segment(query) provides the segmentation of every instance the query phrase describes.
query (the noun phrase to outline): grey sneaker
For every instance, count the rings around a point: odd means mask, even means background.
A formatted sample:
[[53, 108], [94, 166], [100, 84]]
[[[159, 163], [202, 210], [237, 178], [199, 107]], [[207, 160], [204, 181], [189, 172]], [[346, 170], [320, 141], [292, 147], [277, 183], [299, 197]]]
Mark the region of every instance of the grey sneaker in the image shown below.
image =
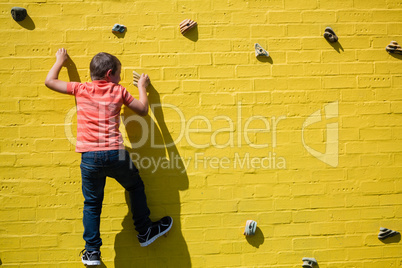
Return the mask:
[[153, 222], [152, 226], [148, 228], [148, 229], [145, 233], [139, 234], [137, 236], [141, 246], [144, 247], [149, 245], [155, 241], [156, 239], [165, 234], [171, 229], [173, 223], [173, 219], [169, 216], [166, 216], [156, 222]]
[[81, 251], [80, 256], [82, 253], [82, 257], [81, 258], [84, 265], [94, 266], [99, 265], [101, 265], [100, 256], [101, 256], [101, 252], [99, 251], [88, 251], [84, 249], [84, 250]]

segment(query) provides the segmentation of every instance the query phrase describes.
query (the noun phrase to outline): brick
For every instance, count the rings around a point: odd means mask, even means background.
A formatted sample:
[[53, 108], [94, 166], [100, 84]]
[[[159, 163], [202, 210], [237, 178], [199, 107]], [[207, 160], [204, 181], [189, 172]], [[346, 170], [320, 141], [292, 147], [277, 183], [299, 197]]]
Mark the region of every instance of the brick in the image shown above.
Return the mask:
[[311, 197], [311, 208], [334, 208], [343, 207], [345, 203], [344, 200], [341, 199], [336, 197], [329, 197], [325, 198], [318, 196], [315, 196]]
[[369, 256], [372, 258], [381, 258], [382, 256], [382, 252], [375, 248], [352, 248], [347, 250], [349, 258], [356, 260], [362, 260], [366, 257], [364, 256]]
[[256, 0], [250, 0], [248, 3], [249, 6], [254, 9], [255, 8], [263, 8], [268, 10], [277, 9], [283, 9], [283, 1], [281, 0], [266, 0], [262, 1]]
[[311, 235], [319, 235], [317, 236], [326, 235], [335, 235], [344, 234], [345, 232], [345, 227], [343, 223], [339, 222], [336, 222], [332, 223], [311, 223], [310, 227], [311, 231]]
[[304, 69], [304, 74], [309, 75], [334, 75], [339, 74], [340, 70], [339, 72], [340, 66], [337, 64], [308, 64], [310, 65], [306, 65]]
[[252, 25], [251, 28], [251, 37], [256, 38], [272, 37], [285, 36], [286, 27], [282, 25]]
[[368, 63], [345, 63], [341, 65], [340, 66], [340, 74], [370, 74], [374, 72], [374, 67], [372, 64]]
[[397, 74], [397, 70], [394, 68], [401, 68], [402, 65], [398, 62], [394, 62], [390, 63], [375, 63], [375, 73], [380, 74]]
[[184, 80], [183, 83], [183, 91], [186, 92], [192, 92], [215, 91], [216, 87], [215, 83], [213, 82], [202, 80]]
[[213, 51], [218, 52], [227, 52], [231, 50], [231, 45], [230, 40], [225, 40], [213, 39], [207, 40], [209, 39], [205, 39], [203, 40], [198, 40], [196, 43], [195, 47], [195, 51], [200, 52], [211, 52], [211, 48], [214, 48]]
[[323, 249], [327, 248], [327, 243], [328, 245], [327, 238], [308, 237], [310, 238], [297, 238], [293, 239], [293, 249], [296, 250], [310, 250], [315, 249], [313, 250], [319, 249]]
[[272, 66], [272, 76], [287, 76], [290, 74], [292, 74], [294, 76], [302, 76], [304, 72], [304, 66], [301, 64], [285, 64], [281, 65], [276, 65]]
[[201, 78], [228, 78], [233, 76], [234, 74], [234, 67], [230, 66], [226, 66], [222, 65], [224, 66], [201, 66], [199, 67], [200, 75]]
[[215, 38], [223, 39], [230, 38], [228, 39], [241, 38], [249, 38], [250, 36], [250, 27], [246, 26], [227, 26], [221, 25], [223, 26], [215, 26], [214, 29], [214, 34]]
[[220, 91], [227, 91], [231, 92], [242, 91], [251, 91], [253, 87], [253, 81], [249, 79], [245, 78], [246, 79], [226, 80], [219, 80], [217, 83], [216, 88]]
[[315, 37], [303, 37], [301, 40], [301, 47], [303, 51], [306, 50], [315, 50], [319, 49], [320, 50], [324, 49], [328, 49], [331, 47], [325, 39], [320, 37], [321, 38]]
[[239, 64], [239, 65], [248, 63], [248, 54], [246, 53], [214, 53], [213, 56], [213, 63], [217, 65], [230, 65]]
[[352, 50], [353, 51], [344, 51], [341, 53], [336, 52], [338, 51], [322, 51], [322, 61], [323, 63], [327, 63], [342, 62], [342, 63], [349, 62], [355, 62], [357, 58], [360, 60], [360, 58], [356, 57], [356, 52]]
[[264, 65], [256, 65], [258, 66], [250, 65], [238, 65], [236, 68], [236, 72], [238, 77], [249, 77], [262, 76], [269, 75], [271, 70], [270, 66]]
[[176, 41], [167, 40], [165, 41], [161, 41], [159, 42], [160, 52], [163, 53], [171, 53], [186, 52], [188, 53], [194, 51], [195, 47], [196, 46], [192, 43], [191, 43], [184, 41], [180, 41], [174, 40]]
[[370, 262], [363, 262], [363, 268], [367, 268], [382, 267], [380, 266], [385, 267], [389, 266], [390, 267], [398, 265], [399, 264], [394, 264], [396, 263], [392, 260], [374, 260]]
[[317, 2], [312, 0], [305, 1], [304, 3], [294, 0], [285, 0], [284, 2], [286, 11], [287, 10], [295, 9], [299, 10], [308, 9], [313, 9], [317, 8]]
[[323, 0], [319, 2], [319, 8], [324, 9], [328, 9], [332, 10], [337, 9], [351, 9], [353, 6], [353, 2], [348, 0], [342, 0], [334, 2], [335, 1], [327, 0]]
[[370, 48], [370, 38], [368, 37], [364, 37], [346, 37], [342, 38], [342, 46], [346, 49], [359, 49]]
[[402, 27], [402, 23], [396, 23], [394, 24], [387, 24], [387, 31], [388, 35], [399, 35], [399, 34], [401, 31]]
[[287, 52], [286, 54], [286, 58], [288, 63], [304, 63], [319, 62], [321, 61], [321, 57], [319, 52], [315, 51], [301, 51], [299, 52]]
[[220, 93], [212, 94], [214, 93], [208, 94], [207, 93], [201, 95], [201, 105], [213, 105], [217, 104], [224, 105], [234, 105], [235, 103], [234, 96], [230, 94]]
[[[324, 77], [323, 80], [323, 87], [326, 88], [330, 88], [328, 89], [335, 88], [341, 89], [346, 88], [355, 88], [357, 85], [357, 81], [356, 77], [334, 76], [332, 77]], [[352, 100], [357, 100], [357, 98], [353, 98]], [[354, 92], [355, 92], [355, 90], [351, 91]], [[341, 91], [344, 92], [346, 91]]]
[[200, 12], [198, 15], [198, 20], [203, 21], [205, 25], [206, 24], [212, 24], [212, 25], [225, 23], [229, 23], [231, 19], [231, 17], [229, 13], [228, 12], [216, 11], [214, 13], [214, 17], [213, 15], [212, 17], [210, 12]]
[[269, 11], [268, 15], [268, 19], [270, 24], [275, 24], [292, 23], [296, 23], [301, 22], [301, 14], [300, 12], [292, 11]]
[[190, 53], [186, 54], [180, 53], [178, 56], [178, 61], [181, 66], [185, 66], [187, 65], [191, 66], [198, 65], [211, 65], [212, 63], [212, 58], [210, 53]]
[[381, 88], [390, 87], [391, 85], [391, 77], [383, 75], [376, 75], [374, 76], [360, 76], [358, 77], [358, 81], [359, 87], [363, 87], [362, 88], [366, 87]]
[[0, 70], [18, 70], [29, 69], [31, 65], [30, 64], [30, 60], [25, 58], [18, 58], [12, 57], [14, 58], [6, 58], [2, 59], [2, 62], [3, 64]]
[[360, 139], [365, 140], [387, 140], [391, 139], [392, 133], [388, 130], [390, 129], [361, 129], [360, 132]]
[[303, 12], [302, 13], [302, 20], [303, 22], [314, 23], [331, 23], [336, 22], [336, 13], [333, 11], [305, 11]]
[[71, 3], [66, 4], [62, 4], [62, 13], [67, 15], [72, 14], [80, 14], [82, 15], [90, 13], [96, 13], [101, 14], [102, 10], [102, 6], [103, 5], [99, 4], [86, 3], [83, 5], [82, 6], [77, 3]]
[[364, 50], [358, 50], [357, 53], [357, 59], [359, 59], [359, 61], [371, 61], [369, 62], [376, 61], [381, 61], [384, 57], [384, 48], [389, 44], [385, 44], [383, 48], [383, 49]]
[[292, 215], [291, 212], [284, 212], [286, 211], [281, 212], [277, 211], [278, 212], [272, 212], [262, 213], [258, 215], [258, 219], [257, 223], [258, 225], [258, 222], [262, 222], [265, 224], [288, 224], [290, 223], [292, 219]]
[[309, 198], [305, 197], [295, 197], [297, 198], [289, 199], [281, 199], [277, 198], [275, 201], [275, 209], [278, 210], [289, 210], [306, 209], [310, 208], [310, 202]]
[[267, 20], [265, 11], [261, 11], [263, 12], [255, 12], [251, 13], [247, 12], [233, 12], [231, 22], [235, 24], [265, 24], [266, 20]]
[[390, 111], [390, 104], [387, 102], [381, 102], [373, 103], [375, 102], [371, 103], [368, 103], [362, 104], [358, 106], [358, 110], [359, 114], [374, 114], [389, 113]]
[[356, 27], [356, 34], [359, 35], [379, 35], [387, 31], [387, 25], [385, 24], [375, 24], [372, 23], [368, 24], [358, 24]]
[[[158, 27], [151, 25], [145, 25], [138, 29], [138, 39], [143, 40], [154, 40], [158, 38], [159, 38], [160, 42], [173, 39], [175, 37], [175, 33], [177, 30], [177, 28], [172, 26], [168, 26]], [[169, 46], [166, 47], [173, 49], [176, 47], [170, 42], [166, 42]], [[141, 21], [139, 21], [139, 24], [142, 25]]]
[[321, 34], [320, 27], [319, 25], [314, 25], [296, 24], [292, 24], [294, 25], [289, 25], [287, 26], [287, 30], [288, 36], [292, 37], [299, 36], [304, 36], [302, 37], [309, 36], [316, 36]]
[[189, 95], [177, 94], [175, 95], [165, 95], [163, 98], [163, 103], [166, 104], [173, 104], [179, 107], [185, 106], [189, 106], [194, 107], [198, 106], [199, 100], [198, 96], [194, 95]]
[[373, 91], [369, 90], [359, 90], [354, 89], [350, 90], [342, 90], [341, 95], [342, 102], [343, 101], [353, 102], [357, 100], [365, 101], [369, 101], [374, 99], [374, 97], [375, 93]]
[[363, 193], [370, 194], [378, 194], [393, 193], [394, 191], [395, 186], [393, 182], [383, 182], [379, 183], [373, 182], [362, 182], [361, 186], [361, 190]]
[[188, 68], [178, 68], [174, 67], [176, 68], [165, 68], [163, 69], [164, 79], [167, 80], [172, 80], [177, 79], [181, 80], [186, 79], [193, 79], [198, 77], [197, 70], [194, 68], [186, 67]]
[[275, 237], [288, 236], [292, 237], [301, 236], [308, 236], [310, 233], [309, 229], [307, 224], [285, 224], [281, 225], [275, 225], [274, 230], [274, 235]]
[[302, 77], [296, 78], [291, 77], [287, 79], [288, 85], [288, 89], [291, 90], [318, 90], [320, 87], [321, 89], [321, 80], [320, 78], [312, 77], [305, 77], [307, 78]]
[[145, 54], [141, 55], [141, 65], [145, 67], [151, 67], [158, 66], [162, 67], [167, 66], [173, 66], [177, 65], [178, 59], [177, 61], [177, 56], [174, 54], [159, 54], [161, 55], [154, 54], [150, 55]]
[[341, 22], [372, 22], [373, 20], [373, 12], [368, 10], [366, 11], [355, 11], [357, 10], [352, 11], [348, 11], [344, 10], [346, 11], [338, 11], [338, 21]]
[[291, 38], [284, 38], [282, 39], [272, 39], [268, 40], [268, 46], [270, 50], [280, 50], [278, 51], [285, 50], [296, 50], [301, 48], [301, 44], [299, 39]]

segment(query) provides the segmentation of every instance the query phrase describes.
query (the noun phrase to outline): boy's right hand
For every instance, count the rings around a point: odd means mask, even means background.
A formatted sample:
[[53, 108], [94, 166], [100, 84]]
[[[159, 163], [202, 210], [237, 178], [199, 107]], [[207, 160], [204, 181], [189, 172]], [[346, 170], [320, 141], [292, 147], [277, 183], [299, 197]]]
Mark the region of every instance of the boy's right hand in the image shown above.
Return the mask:
[[143, 88], [147, 88], [148, 87], [150, 83], [150, 79], [148, 75], [143, 73], [140, 77], [138, 81], [138, 88], [143, 87]]
[[66, 60], [67, 62], [68, 56], [67, 52], [65, 48], [60, 48], [56, 53], [56, 61], [61, 62], [59, 63], [64, 63]]

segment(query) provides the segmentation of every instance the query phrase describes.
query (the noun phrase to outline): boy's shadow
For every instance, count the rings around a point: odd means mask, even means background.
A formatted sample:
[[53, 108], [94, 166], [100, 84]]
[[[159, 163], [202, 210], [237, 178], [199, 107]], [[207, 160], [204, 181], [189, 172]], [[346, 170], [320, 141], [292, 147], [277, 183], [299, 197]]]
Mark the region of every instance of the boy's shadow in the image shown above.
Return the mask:
[[[149, 114], [153, 113], [154, 119], [150, 116], [140, 117], [126, 107], [123, 111], [122, 121], [126, 128], [128, 138], [134, 149], [127, 148], [142, 177], [145, 187], [148, 205], [151, 212], [150, 218], [154, 221], [158, 220], [162, 217], [168, 215], [173, 218], [173, 226], [166, 239], [163, 236], [147, 247], [140, 247], [133, 224], [131, 213], [129, 209], [122, 223], [123, 230], [115, 237], [115, 267], [123, 268], [128, 267], [192, 267], [187, 246], [181, 231], [180, 209], [180, 198], [179, 191], [188, 189], [188, 177], [184, 166], [173, 140], [165, 123], [159, 95], [152, 85], [148, 85], [148, 97], [151, 108]], [[128, 195], [126, 191], [126, 201], [128, 205]], [[139, 147], [139, 143], [144, 144]]]

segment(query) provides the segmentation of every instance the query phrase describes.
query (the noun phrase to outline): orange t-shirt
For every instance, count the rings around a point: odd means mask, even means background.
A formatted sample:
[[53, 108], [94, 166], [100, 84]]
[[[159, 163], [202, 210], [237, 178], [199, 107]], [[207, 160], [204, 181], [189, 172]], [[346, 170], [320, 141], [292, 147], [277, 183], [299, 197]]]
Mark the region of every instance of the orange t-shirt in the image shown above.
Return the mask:
[[134, 99], [128, 91], [120, 85], [110, 82], [99, 80], [85, 83], [71, 82], [67, 83], [67, 93], [75, 96], [77, 108], [77, 137], [76, 152], [115, 150], [124, 148], [122, 136], [119, 130], [121, 106], [130, 104]]

